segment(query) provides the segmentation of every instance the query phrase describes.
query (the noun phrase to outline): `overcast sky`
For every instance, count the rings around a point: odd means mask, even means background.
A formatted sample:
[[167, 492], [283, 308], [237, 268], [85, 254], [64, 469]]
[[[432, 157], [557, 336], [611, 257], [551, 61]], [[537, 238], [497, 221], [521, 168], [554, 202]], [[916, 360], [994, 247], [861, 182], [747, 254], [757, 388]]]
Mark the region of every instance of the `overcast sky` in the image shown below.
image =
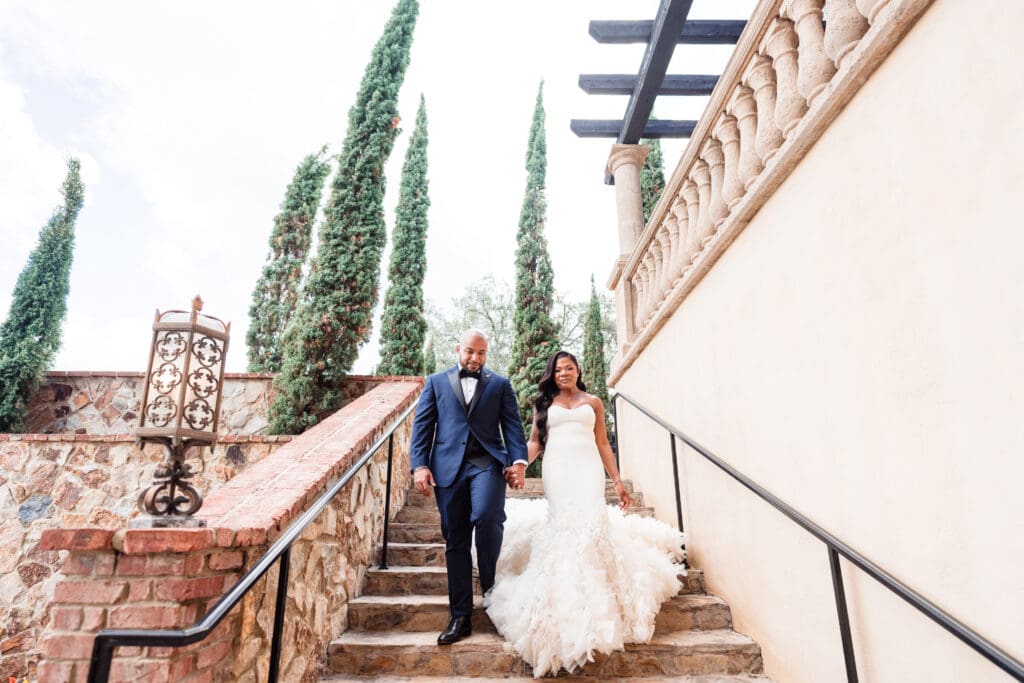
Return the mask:
[[[207, 301], [205, 312], [233, 323], [228, 371], [245, 370], [244, 339], [252, 290], [265, 260], [272, 222], [298, 162], [326, 143], [337, 153], [365, 64], [394, 3], [387, 0], [314, 0], [293, 2], [73, 2], [0, 0], [0, 311], [6, 312], [15, 282], [45, 222], [57, 205], [68, 156], [80, 157], [87, 198], [79, 218], [64, 339], [56, 370], [143, 370], [154, 309], [186, 308], [197, 292]], [[516, 225], [525, 182], [525, 148], [537, 84], [544, 78], [548, 145], [548, 240], [558, 289], [586, 297], [592, 272], [603, 286], [617, 254], [614, 188], [603, 185], [603, 170], [612, 140], [577, 139], [569, 130], [570, 118], [622, 118], [627, 97], [588, 96], [576, 86], [579, 73], [635, 73], [645, 46], [598, 45], [586, 32], [591, 19], [652, 19], [658, 0], [521, 0], [513, 4], [475, 0], [423, 0], [400, 104], [403, 128], [388, 165], [386, 209], [390, 231], [400, 172], [420, 93], [426, 96], [429, 124], [430, 225], [425, 295], [442, 304], [488, 273], [512, 281]], [[678, 46], [669, 73], [721, 73], [732, 46]], [[691, 18], [748, 18], [754, 0], [694, 0]], [[654, 113], [661, 118], [699, 118], [707, 98], [660, 98]], [[365, 347], [354, 370], [367, 371], [378, 362], [375, 342]], [[686, 141], [666, 141], [666, 167], [670, 173]]]

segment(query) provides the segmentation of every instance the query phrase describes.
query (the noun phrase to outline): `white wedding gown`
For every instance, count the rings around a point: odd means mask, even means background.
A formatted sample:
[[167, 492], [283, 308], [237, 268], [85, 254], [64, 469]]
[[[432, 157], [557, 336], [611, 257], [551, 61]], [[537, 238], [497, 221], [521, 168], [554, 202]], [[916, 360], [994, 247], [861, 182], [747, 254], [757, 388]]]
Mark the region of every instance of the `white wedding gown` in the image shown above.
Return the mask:
[[660, 604], [679, 591], [682, 534], [658, 520], [625, 515], [616, 507], [605, 504], [605, 474], [594, 437], [595, 412], [586, 404], [571, 410], [552, 405], [548, 413], [549, 435], [543, 463], [544, 500], [507, 499], [507, 518], [494, 588], [484, 597], [487, 612], [499, 632], [525, 661], [532, 665], [535, 678], [564, 669], [571, 671], [592, 660], [594, 652], [609, 653], [629, 642], [646, 642], [651, 638]]

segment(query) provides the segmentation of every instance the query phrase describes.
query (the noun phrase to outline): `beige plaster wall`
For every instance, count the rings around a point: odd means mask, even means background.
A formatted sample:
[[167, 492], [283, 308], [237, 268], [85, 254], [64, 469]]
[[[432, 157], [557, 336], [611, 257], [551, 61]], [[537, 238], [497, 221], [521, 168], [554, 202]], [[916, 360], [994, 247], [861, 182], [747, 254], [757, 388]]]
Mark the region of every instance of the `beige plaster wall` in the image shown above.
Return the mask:
[[[1024, 284], [1020, 266], [1024, 245], [1024, 139], [1020, 41], [1024, 4], [937, 0], [876, 72], [618, 383], [619, 389], [635, 397], [937, 604], [1024, 660], [1024, 494], [1024, 419]], [[709, 588], [731, 602], [737, 628], [762, 644], [767, 674], [777, 681], [818, 683], [845, 679], [825, 547], [690, 452], [681, 457], [692, 562], [706, 571]], [[1006, 676], [852, 567], [843, 563], [861, 681], [1005, 681]], [[625, 408], [621, 411], [624, 476], [634, 479], [664, 520], [675, 520], [667, 437]]]

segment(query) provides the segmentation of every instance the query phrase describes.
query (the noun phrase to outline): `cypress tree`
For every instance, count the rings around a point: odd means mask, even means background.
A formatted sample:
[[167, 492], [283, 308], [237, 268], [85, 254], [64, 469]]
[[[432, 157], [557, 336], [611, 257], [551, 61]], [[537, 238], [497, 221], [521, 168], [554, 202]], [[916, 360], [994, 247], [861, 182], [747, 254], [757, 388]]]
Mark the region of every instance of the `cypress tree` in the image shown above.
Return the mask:
[[422, 374], [425, 376], [438, 372], [438, 366], [433, 334], [428, 340], [423, 356], [422, 365]]
[[389, 286], [385, 299], [381, 325], [381, 362], [377, 373], [387, 375], [418, 375], [422, 373], [424, 359], [422, 353], [427, 325], [423, 313], [424, 302], [422, 286], [426, 268], [426, 235], [428, 227], [427, 128], [425, 101], [422, 94], [415, 126], [403, 166], [389, 268]]
[[66, 313], [74, 246], [74, 226], [84, 200], [84, 188], [80, 176], [80, 161], [74, 158], [68, 160], [66, 177], [62, 189], [64, 201], [40, 231], [37, 245], [17, 280], [7, 319], [0, 328], [0, 432], [14, 432], [19, 430], [25, 417], [27, 402], [42, 381], [61, 345], [61, 325]]
[[280, 370], [283, 356], [282, 345], [283, 334], [297, 307], [303, 269], [310, 247], [313, 222], [330, 166], [325, 158], [326, 146], [319, 153], [306, 156], [297, 168], [274, 222], [267, 262], [253, 292], [251, 305], [249, 310], [250, 324], [246, 337], [250, 372], [276, 372]]
[[646, 225], [654, 208], [658, 202], [665, 187], [665, 182], [663, 166], [663, 159], [660, 140], [655, 138], [643, 141], [651, 147], [642, 167], [640, 177], [643, 212], [643, 220]]
[[592, 274], [591, 281], [591, 294], [585, 317], [584, 334], [584, 344], [581, 370], [589, 393], [600, 398], [605, 407], [605, 423], [606, 429], [611, 430], [611, 413], [607, 385], [608, 370], [605, 358], [605, 345], [601, 308]]
[[533, 404], [538, 395], [537, 386], [550, 355], [558, 349], [558, 336], [556, 327], [550, 316], [554, 296], [553, 271], [544, 233], [546, 217], [545, 181], [546, 175], [546, 150], [542, 82], [539, 89], [529, 135], [526, 165], [527, 171], [527, 184], [519, 221], [516, 252], [515, 287], [514, 339], [509, 373], [518, 398], [521, 417], [528, 432], [532, 421]]
[[373, 50], [351, 112], [319, 238], [318, 252], [311, 264], [297, 315], [285, 335], [284, 361], [274, 383], [277, 396], [270, 410], [271, 433], [299, 433], [339, 407], [343, 400], [342, 383], [357, 356], [359, 346], [370, 338], [373, 311], [378, 299], [380, 261], [386, 238], [383, 210], [385, 187], [384, 168], [398, 133], [397, 98], [406, 71], [418, 9], [418, 0], [398, 0], [382, 35]]

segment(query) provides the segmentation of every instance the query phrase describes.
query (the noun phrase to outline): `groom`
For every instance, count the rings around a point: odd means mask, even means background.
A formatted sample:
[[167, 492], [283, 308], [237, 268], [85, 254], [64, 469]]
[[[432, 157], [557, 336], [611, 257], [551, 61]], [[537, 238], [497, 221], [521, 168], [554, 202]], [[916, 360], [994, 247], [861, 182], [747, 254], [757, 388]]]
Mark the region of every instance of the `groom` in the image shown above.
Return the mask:
[[458, 365], [446, 371], [428, 376], [416, 410], [410, 445], [410, 458], [415, 489], [426, 496], [435, 488], [443, 535], [446, 541], [446, 560], [451, 621], [438, 638], [438, 645], [453, 644], [470, 634], [473, 605], [471, 544], [475, 529], [478, 571], [482, 589], [485, 593], [494, 583], [496, 565], [503, 535], [506, 484], [522, 488], [527, 462], [527, 449], [515, 394], [508, 379], [484, 368], [488, 344], [486, 337], [476, 329], [465, 332], [457, 346]]

